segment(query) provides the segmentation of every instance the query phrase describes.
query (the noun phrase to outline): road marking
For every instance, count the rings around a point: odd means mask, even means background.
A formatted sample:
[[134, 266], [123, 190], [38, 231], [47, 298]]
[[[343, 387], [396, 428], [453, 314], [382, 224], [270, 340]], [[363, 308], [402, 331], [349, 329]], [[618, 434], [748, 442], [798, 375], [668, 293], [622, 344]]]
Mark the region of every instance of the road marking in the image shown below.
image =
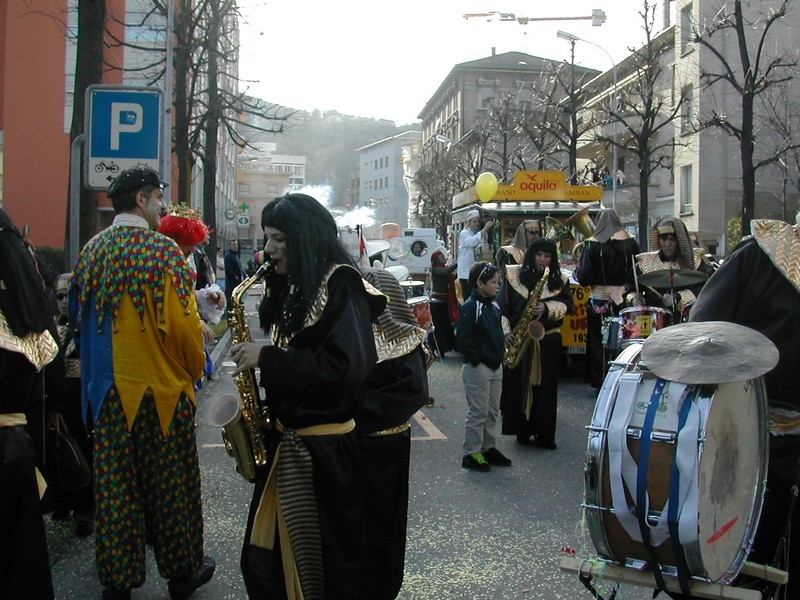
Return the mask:
[[440, 440], [448, 439], [432, 422], [425, 414], [419, 411], [413, 415], [413, 418], [425, 432], [428, 436], [412, 436], [412, 440], [431, 440], [433, 439]]

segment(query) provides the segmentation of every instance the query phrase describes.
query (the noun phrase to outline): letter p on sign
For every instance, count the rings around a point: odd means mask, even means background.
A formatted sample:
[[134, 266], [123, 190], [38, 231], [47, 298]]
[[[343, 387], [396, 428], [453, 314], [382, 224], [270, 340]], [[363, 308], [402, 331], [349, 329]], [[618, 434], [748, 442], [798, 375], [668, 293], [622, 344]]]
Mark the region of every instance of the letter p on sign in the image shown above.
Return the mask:
[[143, 110], [141, 104], [131, 103], [123, 103], [111, 102], [111, 109], [110, 149], [115, 150], [120, 150], [120, 135], [124, 133], [137, 133], [141, 131], [143, 126]]

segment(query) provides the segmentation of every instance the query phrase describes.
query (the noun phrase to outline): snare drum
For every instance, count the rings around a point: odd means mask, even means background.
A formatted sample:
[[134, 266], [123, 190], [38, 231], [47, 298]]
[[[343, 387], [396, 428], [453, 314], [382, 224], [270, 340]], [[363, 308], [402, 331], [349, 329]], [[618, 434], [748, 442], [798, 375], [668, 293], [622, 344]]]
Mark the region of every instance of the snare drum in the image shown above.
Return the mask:
[[632, 307], [621, 310], [619, 316], [621, 320], [621, 341], [623, 346], [635, 340], [643, 340], [650, 336], [652, 333], [672, 324], [672, 316], [670, 312], [664, 308], [654, 307], [643, 307]]
[[408, 299], [424, 296], [424, 288], [425, 284], [424, 281], [412, 280], [407, 280], [399, 282], [404, 292], [407, 300]]
[[642, 528], [649, 532], [652, 551], [664, 574], [677, 575], [679, 562], [684, 561], [690, 576], [725, 585], [737, 575], [750, 551], [760, 515], [765, 485], [768, 446], [767, 405], [763, 378], [742, 382], [705, 385], [689, 385], [657, 378], [639, 359], [642, 343], [627, 346], [612, 364], [599, 394], [589, 430], [584, 491], [586, 522], [596, 549], [603, 559], [638, 568], [655, 562], [642, 536]]
[[417, 319], [419, 326], [429, 331], [433, 329], [433, 323], [432, 316], [429, 304], [429, 299], [427, 296], [411, 297], [407, 301]]

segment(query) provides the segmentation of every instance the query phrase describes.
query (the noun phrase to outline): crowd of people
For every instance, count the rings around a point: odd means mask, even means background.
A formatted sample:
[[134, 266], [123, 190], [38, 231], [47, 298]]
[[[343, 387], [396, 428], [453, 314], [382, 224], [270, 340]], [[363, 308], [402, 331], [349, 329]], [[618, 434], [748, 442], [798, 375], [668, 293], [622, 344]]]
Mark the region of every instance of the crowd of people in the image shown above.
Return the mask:
[[[395, 276], [381, 267], [358, 267], [339, 241], [337, 227], [329, 211], [311, 196], [292, 192], [269, 203], [260, 216], [267, 267], [258, 319], [267, 341], [240, 341], [229, 348], [236, 374], [258, 371], [259, 400], [270, 425], [258, 424], [270, 461], [258, 469], [240, 554], [241, 574], [250, 599], [311, 598], [393, 599], [402, 587], [408, 513], [411, 416], [429, 401], [428, 369], [435, 355], [459, 350], [466, 408], [461, 467], [480, 472], [513, 465], [499, 447], [500, 436], [511, 436], [521, 445], [555, 451], [562, 325], [574, 304], [569, 275], [561, 269], [556, 241], [542, 235], [538, 221], [524, 220], [492, 263], [480, 258], [493, 222], [472, 211], [459, 238], [458, 260], [449, 264], [443, 250], [431, 253], [433, 333], [421, 326]], [[0, 209], [0, 374], [5, 391], [0, 403], [0, 517], [0, 574], [9, 598], [54, 599], [42, 511], [53, 510], [53, 519], [73, 519], [75, 536], [95, 536], [95, 562], [104, 600], [127, 599], [146, 580], [146, 546], [150, 546], [172, 599], [185, 599], [212, 579], [217, 563], [204, 551], [203, 514], [195, 424], [198, 391], [213, 371], [205, 345], [231, 303], [233, 289], [247, 278], [235, 239], [211, 261], [204, 249], [210, 234], [199, 213], [182, 205], [168, 206], [158, 172], [138, 166], [120, 173], [107, 190], [116, 215], [112, 225], [85, 244], [72, 271], [50, 278], [33, 249], [5, 212]], [[797, 332], [800, 315], [800, 228], [777, 221], [754, 221], [753, 232], [715, 273], [679, 218], [660, 218], [651, 229], [650, 250], [643, 253], [612, 208], [598, 213], [593, 235], [584, 242], [575, 278], [590, 288], [586, 379], [597, 389], [617, 348], [607, 337], [608, 322], [632, 307], [659, 307], [675, 322], [731, 321], [764, 333], [780, 350], [779, 364], [765, 376], [770, 415], [768, 492], [751, 559], [789, 571], [788, 598], [800, 590], [800, 555], [789, 543], [799, 528], [793, 492], [800, 477], [800, 409], [789, 375], [798, 368]], [[85, 479], [76, 487], [44, 457], [70, 437], [87, 465]], [[687, 284], [659, 284], [662, 273], [679, 273]], [[456, 301], [456, 277], [463, 301]]]

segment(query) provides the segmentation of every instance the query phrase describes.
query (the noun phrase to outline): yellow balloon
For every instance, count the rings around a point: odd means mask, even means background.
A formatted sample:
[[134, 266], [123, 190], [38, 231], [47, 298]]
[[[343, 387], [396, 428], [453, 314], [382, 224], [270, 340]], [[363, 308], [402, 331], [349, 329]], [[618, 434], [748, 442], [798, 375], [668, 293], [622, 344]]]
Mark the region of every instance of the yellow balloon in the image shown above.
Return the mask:
[[478, 197], [482, 202], [486, 202], [492, 199], [497, 191], [498, 187], [498, 182], [496, 176], [490, 172], [483, 172], [478, 177], [476, 181], [476, 192]]

